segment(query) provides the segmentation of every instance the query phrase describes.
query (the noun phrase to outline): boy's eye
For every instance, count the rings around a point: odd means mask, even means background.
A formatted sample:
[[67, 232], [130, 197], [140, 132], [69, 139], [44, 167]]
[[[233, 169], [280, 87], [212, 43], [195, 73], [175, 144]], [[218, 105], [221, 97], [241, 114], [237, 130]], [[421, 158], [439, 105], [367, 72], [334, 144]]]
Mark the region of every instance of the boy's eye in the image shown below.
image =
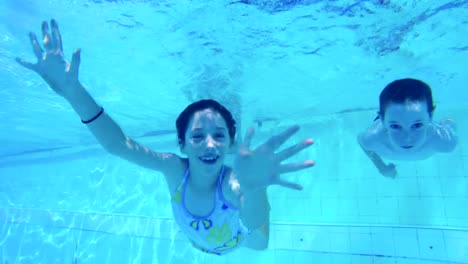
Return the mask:
[[196, 134], [191, 136], [193, 137], [191, 138], [196, 139], [201, 139], [203, 136], [199, 134]]
[[425, 125], [422, 123], [416, 123], [412, 125], [412, 129], [413, 128], [417, 129], [422, 127]]
[[399, 129], [402, 127], [399, 125], [395, 124], [391, 124], [390, 127], [392, 129]]

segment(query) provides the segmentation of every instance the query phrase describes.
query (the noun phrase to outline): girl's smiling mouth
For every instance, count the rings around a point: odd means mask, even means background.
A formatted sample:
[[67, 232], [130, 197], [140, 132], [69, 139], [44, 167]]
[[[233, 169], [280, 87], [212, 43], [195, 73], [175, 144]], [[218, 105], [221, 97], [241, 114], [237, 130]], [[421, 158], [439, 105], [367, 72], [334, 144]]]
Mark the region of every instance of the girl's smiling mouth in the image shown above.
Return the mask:
[[200, 160], [205, 163], [208, 164], [212, 164], [216, 163], [217, 159], [218, 161], [219, 156], [217, 155], [208, 155], [200, 157]]

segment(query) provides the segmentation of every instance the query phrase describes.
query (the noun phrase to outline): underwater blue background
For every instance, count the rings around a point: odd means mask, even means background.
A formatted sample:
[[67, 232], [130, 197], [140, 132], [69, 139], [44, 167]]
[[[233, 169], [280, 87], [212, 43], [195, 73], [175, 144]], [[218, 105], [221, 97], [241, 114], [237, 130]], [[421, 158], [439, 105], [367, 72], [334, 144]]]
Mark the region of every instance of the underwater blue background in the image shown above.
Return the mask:
[[[467, 142], [468, 10], [468, 1], [183, 1], [139, 1], [3, 0], [0, 6], [0, 182], [0, 263], [286, 263], [468, 263], [468, 146]], [[80, 79], [95, 98], [129, 135], [156, 150], [177, 152], [174, 120], [187, 104], [202, 98], [216, 98], [233, 112], [243, 132], [249, 126], [257, 127], [255, 144], [294, 123], [303, 127], [290, 144], [307, 137], [314, 137], [315, 145], [296, 159], [315, 159], [316, 168], [285, 176], [302, 184], [305, 190], [297, 192], [272, 186], [269, 190], [272, 230], [269, 250], [256, 252], [243, 249], [222, 258], [199, 253], [189, 244], [173, 222], [166, 186], [160, 174], [133, 165], [104, 152], [65, 100], [57, 95], [35, 74], [23, 68], [13, 60], [17, 56], [34, 61], [27, 33], [31, 31], [40, 34], [40, 23], [51, 18], [58, 20], [67, 59], [77, 47], [82, 49]], [[397, 162], [398, 177], [393, 180], [382, 177], [356, 143], [356, 135], [368, 126], [376, 115], [379, 93], [390, 81], [406, 77], [421, 79], [431, 85], [436, 104], [435, 119], [452, 117], [458, 124], [459, 144], [453, 153], [436, 155], [424, 161]]]

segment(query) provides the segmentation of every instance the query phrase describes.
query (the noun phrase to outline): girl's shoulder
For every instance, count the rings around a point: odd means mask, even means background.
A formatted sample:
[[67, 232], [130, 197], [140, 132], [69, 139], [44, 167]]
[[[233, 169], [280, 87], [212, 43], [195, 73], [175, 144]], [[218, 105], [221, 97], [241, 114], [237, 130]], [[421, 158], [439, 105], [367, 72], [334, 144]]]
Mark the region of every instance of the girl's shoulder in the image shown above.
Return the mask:
[[179, 184], [180, 184], [186, 173], [188, 168], [188, 161], [186, 158], [176, 157], [178, 158], [174, 158], [172, 166], [170, 168], [163, 172], [170, 192], [171, 194], [175, 192]]
[[234, 171], [233, 168], [229, 167], [230, 166], [225, 166], [225, 176], [223, 180], [222, 187], [222, 193], [224, 197], [227, 201], [228, 202], [238, 208], [239, 208], [240, 204], [240, 185], [238, 181]]

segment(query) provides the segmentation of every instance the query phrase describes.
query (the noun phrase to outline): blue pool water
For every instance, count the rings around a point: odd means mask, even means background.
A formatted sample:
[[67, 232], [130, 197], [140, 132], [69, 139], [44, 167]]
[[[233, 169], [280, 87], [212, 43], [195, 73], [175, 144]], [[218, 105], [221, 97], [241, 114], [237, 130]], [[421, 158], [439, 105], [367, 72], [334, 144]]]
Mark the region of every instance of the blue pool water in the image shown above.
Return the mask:
[[[0, 7], [0, 120], [0, 263], [364, 263], [405, 263], [409, 264], [468, 263], [468, 144], [465, 139], [468, 133], [466, 84], [468, 80], [468, 1], [254, 1], [174, 1], [141, 1], [3, 0]], [[192, 248], [174, 222], [165, 183], [161, 175], [126, 162], [105, 152], [82, 124], [67, 102], [52, 92], [39, 77], [15, 63], [15, 56], [33, 60], [27, 33], [31, 31], [40, 32], [40, 23], [51, 18], [58, 19], [67, 57], [77, 48], [82, 48], [80, 78], [94, 97], [130, 136], [154, 149], [177, 152], [174, 122], [179, 112], [192, 101], [208, 97], [216, 98], [231, 109], [243, 128], [257, 127], [255, 144], [295, 123], [303, 127], [290, 143], [306, 137], [314, 137], [315, 145], [297, 159], [313, 158], [316, 162], [314, 169], [285, 176], [305, 186], [300, 192], [270, 186], [271, 220], [271, 237], [268, 251], [258, 252], [242, 249], [223, 257], [207, 255]], [[431, 85], [437, 107], [434, 118], [452, 117], [457, 123], [460, 143], [452, 153], [436, 155], [424, 161], [397, 162], [398, 178], [390, 179], [381, 176], [358, 146], [356, 136], [376, 115], [380, 90], [390, 81], [405, 77], [421, 78]]]

